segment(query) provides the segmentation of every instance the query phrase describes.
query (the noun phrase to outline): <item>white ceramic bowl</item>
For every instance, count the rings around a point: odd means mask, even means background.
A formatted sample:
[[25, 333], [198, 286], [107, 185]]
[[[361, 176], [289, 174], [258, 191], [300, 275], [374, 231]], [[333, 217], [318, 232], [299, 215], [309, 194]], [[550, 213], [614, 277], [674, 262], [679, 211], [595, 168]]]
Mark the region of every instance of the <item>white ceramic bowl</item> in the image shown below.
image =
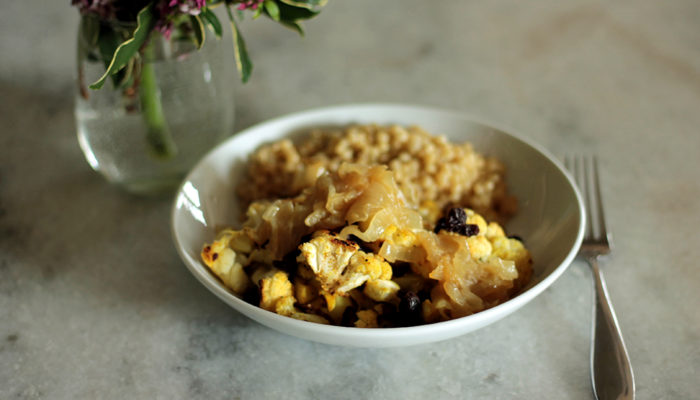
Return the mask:
[[[541, 147], [524, 139], [478, 122], [458, 113], [412, 106], [384, 104], [358, 104], [312, 110], [281, 117], [257, 125], [240, 132], [211, 151], [196, 165], [183, 182], [176, 196], [172, 212], [172, 233], [177, 250], [192, 274], [213, 293], [236, 310], [266, 326], [297, 337], [329, 344], [364, 347], [380, 347], [401, 346], [438, 341], [458, 336], [493, 323], [523, 306], [542, 292], [562, 274], [575, 256], [582, 240], [585, 214], [580, 194], [560, 163]], [[322, 325], [281, 316], [245, 302], [227, 289], [199, 259], [203, 244], [213, 239], [218, 229], [239, 224], [239, 209], [234, 192], [235, 183], [242, 175], [242, 166], [250, 153], [263, 143], [304, 132], [311, 128], [327, 126], [343, 126], [353, 123], [418, 125], [432, 133], [445, 135], [453, 142], [470, 141], [480, 153], [497, 157], [506, 164], [509, 190], [519, 199], [519, 212], [506, 226], [506, 232], [516, 233], [523, 238], [534, 259], [534, 273], [532, 281], [521, 294], [503, 304], [473, 315], [449, 321], [413, 327], [368, 329]]]

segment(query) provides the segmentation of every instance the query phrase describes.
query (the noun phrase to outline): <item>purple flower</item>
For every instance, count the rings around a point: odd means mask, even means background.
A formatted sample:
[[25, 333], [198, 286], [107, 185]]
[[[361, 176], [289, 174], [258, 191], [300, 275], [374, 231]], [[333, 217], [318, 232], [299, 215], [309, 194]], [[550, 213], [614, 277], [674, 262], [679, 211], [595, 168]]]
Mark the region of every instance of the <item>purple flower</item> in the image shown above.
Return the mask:
[[178, 14], [198, 15], [206, 4], [206, 0], [160, 0], [156, 5], [156, 10], [158, 14], [158, 20], [155, 28], [163, 34], [166, 38], [170, 38], [173, 28], [173, 18]]
[[242, 0], [236, 9], [241, 10], [249, 9], [256, 10], [264, 0]]
[[115, 17], [115, 9], [112, 0], [72, 0], [71, 4], [77, 6], [79, 10], [82, 14], [94, 14], [98, 15], [101, 19], [109, 19]]
[[206, 0], [171, 0], [168, 2], [168, 6], [172, 9], [177, 8], [180, 12], [185, 13], [192, 15], [198, 15], [200, 12], [202, 7], [204, 7], [206, 3]]

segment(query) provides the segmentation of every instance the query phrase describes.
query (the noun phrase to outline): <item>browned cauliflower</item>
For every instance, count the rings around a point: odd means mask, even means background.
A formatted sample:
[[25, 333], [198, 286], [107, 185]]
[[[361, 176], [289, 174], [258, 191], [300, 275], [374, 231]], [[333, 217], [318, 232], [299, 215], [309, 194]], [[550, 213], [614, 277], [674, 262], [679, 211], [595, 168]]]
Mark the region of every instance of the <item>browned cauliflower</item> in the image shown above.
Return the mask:
[[362, 251], [356, 243], [342, 239], [326, 231], [320, 231], [309, 242], [303, 243], [300, 247], [301, 253], [298, 258], [299, 262], [306, 263], [314, 274], [322, 289], [322, 293], [326, 299], [329, 311], [333, 311], [338, 296], [345, 296], [348, 292], [365, 284], [365, 294], [376, 301], [388, 301], [394, 298], [399, 289], [399, 285], [391, 281], [392, 273], [392, 268], [382, 257], [375, 254]]

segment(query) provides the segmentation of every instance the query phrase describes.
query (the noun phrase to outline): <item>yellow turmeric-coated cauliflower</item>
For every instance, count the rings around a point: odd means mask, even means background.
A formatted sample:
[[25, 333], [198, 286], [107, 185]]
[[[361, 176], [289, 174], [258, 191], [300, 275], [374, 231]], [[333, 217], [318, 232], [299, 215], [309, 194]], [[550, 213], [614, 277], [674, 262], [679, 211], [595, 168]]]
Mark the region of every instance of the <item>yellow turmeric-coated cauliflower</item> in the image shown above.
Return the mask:
[[229, 247], [232, 236], [229, 231], [225, 231], [210, 245], [204, 246], [201, 253], [201, 257], [205, 263], [220, 280], [235, 293], [240, 294], [244, 293], [250, 283], [249, 279], [245, 272], [237, 254], [234, 250]]
[[480, 213], [457, 204], [448, 210], [433, 200], [411, 203], [412, 194], [403, 195], [387, 167], [374, 165], [342, 164], [337, 172], [319, 171], [304, 177], [306, 189], [292, 198], [260, 199], [251, 203], [246, 213], [247, 218], [240, 230], [228, 229], [222, 230], [213, 242], [203, 247], [200, 258], [230, 290], [248, 299], [259, 297], [259, 307], [277, 314], [305, 321], [368, 328], [414, 325], [458, 318], [487, 309], [509, 299], [527, 284], [532, 274], [532, 257], [521, 241], [507, 237], [503, 227], [496, 222], [488, 222], [483, 216], [493, 216], [477, 204], [472, 204]]
[[334, 295], [344, 295], [351, 290], [360, 286], [369, 280], [384, 279], [391, 279], [392, 267], [380, 256], [362, 251], [356, 243], [342, 239], [326, 231], [318, 232], [309, 242], [302, 244], [299, 248], [301, 253], [297, 259], [301, 262], [306, 263], [315, 274], [315, 278], [320, 284], [327, 301], [329, 310], [334, 307]]
[[509, 238], [502, 236], [494, 239], [493, 242], [493, 255], [505, 260], [509, 260], [514, 262], [518, 272], [518, 276], [516, 282], [516, 289], [523, 285], [530, 280], [533, 271], [532, 270], [533, 261], [530, 253], [524, 246], [520, 240]]
[[475, 235], [467, 238], [467, 244], [468, 244], [471, 257], [476, 259], [480, 259], [485, 258], [491, 255], [492, 251], [492, 245], [490, 241], [485, 236], [481, 235]]
[[258, 282], [261, 296], [260, 307], [278, 314], [306, 321], [328, 324], [328, 320], [318, 315], [301, 312], [295, 307], [296, 299], [293, 294], [293, 286], [285, 272], [272, 268], [261, 267], [258, 271], [260, 278]]
[[340, 324], [343, 319], [344, 314], [347, 309], [354, 306], [352, 300], [349, 296], [336, 296], [334, 300], [334, 307], [329, 309], [328, 314], [335, 324]]
[[368, 310], [361, 310], [356, 313], [358, 320], [354, 323], [356, 327], [361, 328], [378, 328], [378, 315], [376, 311], [370, 309]]
[[260, 294], [261, 294], [260, 307], [269, 311], [276, 311], [277, 302], [286, 297], [293, 297], [293, 287], [286, 273], [282, 271], [273, 269], [259, 280]]
[[386, 302], [398, 300], [397, 294], [401, 287], [395, 282], [391, 280], [379, 279], [374, 280], [369, 280], [365, 285], [363, 292], [365, 295], [375, 301], [382, 302]]
[[498, 223], [494, 222], [490, 222], [487, 227], [487, 229], [485, 235], [489, 240], [491, 240], [497, 237], [501, 237], [506, 235], [503, 229]]
[[279, 299], [275, 304], [275, 309], [274, 311], [278, 314], [305, 321], [314, 322], [323, 324], [327, 324], [330, 322], [328, 320], [318, 315], [307, 313], [299, 312], [294, 305], [295, 303], [295, 298], [292, 296], [286, 296]]
[[299, 303], [304, 304], [308, 304], [318, 297], [318, 291], [310, 284], [301, 279], [297, 278], [294, 282], [294, 292], [295, 296]]
[[484, 218], [471, 209], [465, 208], [464, 210], [467, 216], [466, 221], [467, 224], [473, 224], [478, 226], [479, 231], [479, 235], [483, 235], [487, 232], [488, 226]]
[[361, 285], [368, 279], [363, 275], [344, 274], [348, 266], [353, 255], [359, 250], [359, 246], [355, 243], [343, 240], [333, 235], [326, 231], [320, 231], [308, 242], [304, 243], [299, 246], [301, 252], [297, 261], [306, 263], [314, 273], [324, 292], [332, 294], [338, 291], [344, 292]]
[[392, 275], [392, 268], [390, 264], [385, 261], [382, 257], [371, 253], [367, 253], [360, 250], [354, 254], [350, 261], [350, 264], [348, 270], [353, 273], [367, 275], [369, 280], [385, 279], [391, 279]]

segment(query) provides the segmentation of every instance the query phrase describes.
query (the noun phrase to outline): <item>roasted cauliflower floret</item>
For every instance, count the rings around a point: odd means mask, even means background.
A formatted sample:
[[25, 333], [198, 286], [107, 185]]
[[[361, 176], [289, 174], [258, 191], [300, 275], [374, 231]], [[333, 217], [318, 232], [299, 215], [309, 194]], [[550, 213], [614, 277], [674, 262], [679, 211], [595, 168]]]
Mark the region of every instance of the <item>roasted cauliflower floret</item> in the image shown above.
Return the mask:
[[465, 208], [464, 210], [467, 216], [466, 220], [466, 224], [473, 224], [478, 226], [479, 231], [478, 235], [485, 235], [487, 231], [488, 226], [485, 220], [482, 216], [471, 209]]
[[505, 260], [509, 260], [514, 262], [518, 272], [518, 285], [528, 281], [532, 274], [532, 265], [533, 263], [531, 254], [524, 246], [520, 240], [503, 237], [498, 237], [493, 240], [493, 255]]
[[350, 264], [348, 268], [348, 272], [354, 274], [360, 274], [368, 276], [368, 280], [383, 279], [391, 279], [392, 275], [392, 268], [390, 264], [385, 261], [382, 257], [371, 253], [366, 253], [361, 250], [354, 254], [350, 261]]
[[514, 261], [519, 268], [525, 266], [531, 262], [531, 256], [529, 252], [519, 240], [505, 237], [500, 237], [493, 240], [493, 254], [503, 259]]
[[487, 229], [485, 235], [489, 240], [492, 240], [498, 237], [502, 237], [506, 235], [503, 229], [498, 223], [494, 222], [490, 222], [487, 227]]
[[260, 307], [269, 311], [276, 312], [277, 302], [287, 297], [293, 297], [293, 287], [285, 272], [279, 270], [275, 271], [273, 270], [261, 279], [259, 282], [261, 296]]
[[247, 254], [253, 251], [254, 243], [244, 230], [236, 230], [228, 229], [221, 232], [221, 234], [226, 235], [230, 235], [229, 241], [229, 245], [232, 249], [238, 253]]
[[[359, 246], [355, 243], [343, 240], [325, 231], [316, 234], [309, 242], [304, 243], [299, 246], [301, 253], [298, 258], [299, 262], [306, 263], [314, 273], [323, 290], [327, 293], [336, 293], [341, 287], [348, 290], [361, 285], [365, 281], [360, 277], [343, 277], [343, 274], [348, 266], [353, 255], [359, 250]], [[359, 282], [350, 281], [352, 279]]]
[[373, 300], [380, 302], [389, 302], [394, 300], [398, 300], [397, 293], [400, 289], [400, 286], [396, 283], [390, 280], [377, 279], [375, 280], [370, 280], [366, 283], [363, 291], [365, 295]]
[[283, 296], [276, 301], [274, 305], [274, 311], [278, 314], [286, 316], [290, 316], [298, 311], [294, 307], [295, 302], [295, 298], [292, 296]]
[[201, 256], [204, 262], [219, 279], [229, 288], [235, 293], [240, 294], [244, 293], [249, 286], [250, 282], [243, 268], [240, 258], [235, 251], [228, 247], [232, 235], [225, 232], [216, 240], [210, 245], [205, 245], [201, 253]]
[[257, 269], [253, 274], [253, 278], [257, 280], [261, 296], [260, 307], [266, 310], [274, 312], [281, 315], [301, 320], [325, 324], [328, 324], [328, 320], [318, 315], [300, 312], [295, 306], [296, 300], [293, 294], [294, 287], [288, 278], [287, 273], [277, 269], [264, 266]]
[[292, 296], [285, 296], [276, 301], [274, 311], [278, 314], [296, 319], [324, 324], [329, 324], [328, 320], [320, 316], [313, 314], [305, 313], [298, 311], [294, 305], [295, 303], [295, 298]]
[[492, 245], [486, 237], [482, 235], [475, 235], [467, 238], [467, 243], [469, 247], [469, 251], [472, 258], [479, 259], [487, 257], [491, 255], [492, 251]]
[[328, 314], [335, 324], [340, 324], [343, 318], [344, 313], [348, 308], [353, 306], [353, 303], [350, 297], [338, 296], [335, 299], [335, 303], [333, 309], [329, 310]]
[[307, 283], [302, 280], [297, 278], [294, 282], [294, 290], [295, 296], [299, 303], [303, 304], [307, 304], [314, 300], [314, 299], [318, 297], [318, 292], [311, 284]]
[[370, 309], [368, 310], [361, 310], [356, 313], [358, 320], [353, 324], [359, 328], [378, 328], [378, 323], [377, 319], [378, 315], [376, 311]]
[[323, 232], [300, 246], [301, 253], [298, 260], [306, 263], [315, 274], [315, 278], [321, 285], [322, 293], [326, 299], [329, 311], [335, 307], [335, 297], [339, 295], [343, 296], [350, 291], [360, 286], [369, 280], [382, 279], [391, 279], [392, 271], [391, 265], [386, 262], [381, 256], [359, 250], [359, 246], [355, 243], [341, 239], [327, 232]]
[[211, 267], [218, 258], [221, 252], [225, 249], [229, 248], [229, 243], [231, 236], [229, 232], [225, 231], [217, 236], [216, 240], [210, 244], [204, 246], [201, 252], [202, 259], [207, 266]]

